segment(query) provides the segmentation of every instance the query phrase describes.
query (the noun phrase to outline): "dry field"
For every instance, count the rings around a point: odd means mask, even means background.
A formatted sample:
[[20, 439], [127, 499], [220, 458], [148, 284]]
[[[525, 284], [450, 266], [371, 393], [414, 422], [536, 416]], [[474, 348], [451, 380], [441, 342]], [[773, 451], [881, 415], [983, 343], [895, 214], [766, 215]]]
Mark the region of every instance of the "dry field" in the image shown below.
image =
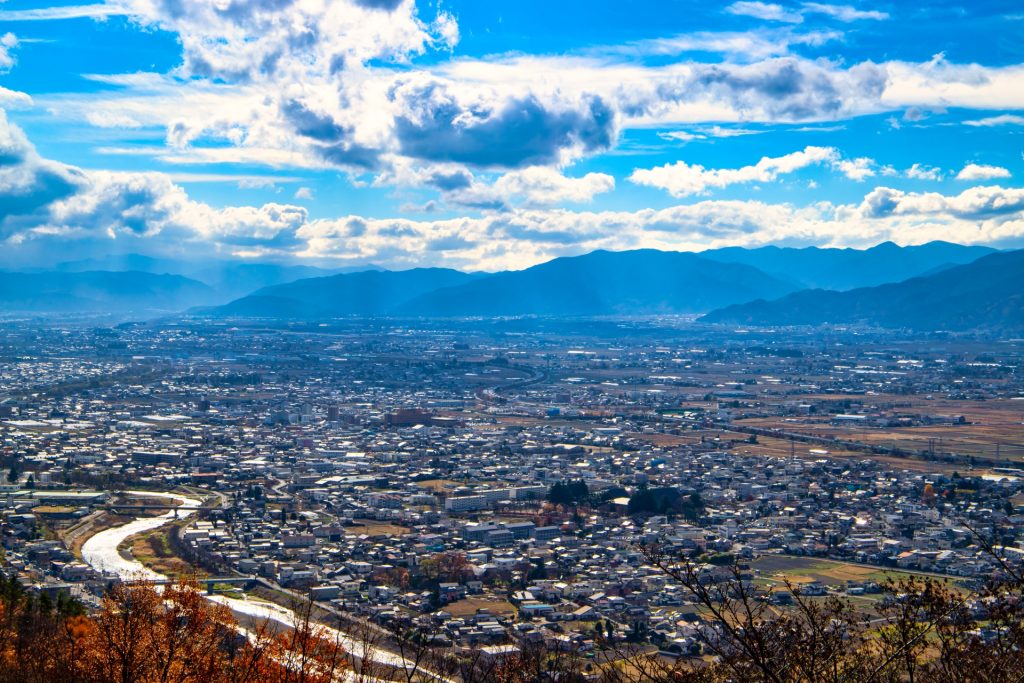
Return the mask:
[[507, 601], [482, 598], [477, 598], [469, 597], [446, 605], [443, 609], [447, 612], [458, 618], [466, 617], [475, 615], [479, 609], [486, 609], [493, 615], [511, 617], [515, 615], [516, 611], [515, 607]]
[[410, 533], [410, 529], [403, 526], [373, 520], [363, 519], [355, 519], [355, 526], [345, 527], [345, 531], [346, 535], [364, 535], [375, 536], [379, 535], [396, 536], [405, 535]]
[[957, 425], [934, 425], [892, 428], [880, 428], [831, 425], [829, 416], [811, 416], [795, 418], [759, 418], [743, 420], [741, 424], [766, 428], [774, 428], [821, 437], [857, 441], [867, 445], [893, 447], [911, 450], [979, 456], [991, 458], [996, 457], [1024, 462], [1024, 401], [1009, 400], [975, 401], [928, 400], [923, 398], [889, 397], [870, 397], [872, 404], [881, 405], [889, 402], [910, 404], [897, 408], [899, 412], [909, 414], [950, 414], [963, 415], [969, 424]]
[[823, 584], [844, 587], [848, 581], [872, 581], [880, 583], [888, 579], [895, 579], [926, 575], [939, 576], [922, 572], [915, 572], [877, 567], [817, 558], [776, 555], [762, 556], [750, 564], [752, 567], [760, 571], [762, 579], [774, 580], [778, 583], [787, 578], [791, 582], [798, 585], [818, 581]]

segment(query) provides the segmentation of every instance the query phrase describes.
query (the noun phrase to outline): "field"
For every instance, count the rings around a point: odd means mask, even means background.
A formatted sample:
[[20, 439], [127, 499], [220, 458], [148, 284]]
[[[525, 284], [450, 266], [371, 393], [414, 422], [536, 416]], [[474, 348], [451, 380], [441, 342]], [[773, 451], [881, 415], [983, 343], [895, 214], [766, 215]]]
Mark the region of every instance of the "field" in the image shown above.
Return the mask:
[[[814, 436], [856, 441], [872, 446], [892, 447], [915, 451], [930, 451], [1024, 462], [1024, 400], [960, 401], [914, 397], [872, 396], [871, 404], [900, 403], [899, 412], [909, 414], [963, 415], [968, 424], [956, 425], [926, 425], [892, 428], [880, 428], [832, 425], [828, 415], [793, 418], [760, 418], [740, 421], [741, 424], [766, 428], [778, 428]], [[827, 395], [801, 397], [805, 400], [841, 398]]]
[[452, 480], [440, 479], [432, 479], [415, 482], [416, 487], [423, 488], [435, 493], [449, 491], [461, 486], [461, 483]]
[[346, 535], [365, 535], [374, 536], [381, 535], [396, 536], [405, 535], [410, 533], [410, 529], [403, 526], [373, 520], [361, 519], [355, 519], [355, 526], [345, 527], [345, 531]]
[[510, 617], [515, 615], [516, 611], [515, 607], [510, 603], [506, 601], [481, 598], [475, 598], [469, 597], [446, 605], [443, 609], [455, 617], [466, 617], [475, 615], [479, 609], [486, 609], [492, 614], [496, 616], [505, 616]]
[[923, 572], [914, 572], [814, 558], [778, 555], [762, 556], [752, 563], [752, 567], [760, 572], [760, 578], [778, 585], [786, 578], [795, 585], [817, 581], [827, 585], [844, 587], [848, 581], [872, 581], [878, 583], [891, 579], [908, 578], [912, 576], [940, 576]]

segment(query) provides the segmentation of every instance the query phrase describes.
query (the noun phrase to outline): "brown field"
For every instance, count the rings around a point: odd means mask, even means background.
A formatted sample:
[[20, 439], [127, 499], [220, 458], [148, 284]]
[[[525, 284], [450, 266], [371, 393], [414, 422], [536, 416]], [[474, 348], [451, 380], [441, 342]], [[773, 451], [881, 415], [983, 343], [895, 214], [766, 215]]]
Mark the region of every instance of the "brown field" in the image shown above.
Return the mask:
[[461, 485], [461, 483], [453, 480], [437, 479], [426, 480], [415, 482], [416, 486], [435, 492], [442, 492], [451, 490]]
[[815, 558], [778, 555], [769, 555], [757, 559], [750, 565], [761, 572], [761, 578], [778, 583], [787, 578], [794, 584], [802, 584], [818, 581], [826, 585], [845, 587], [847, 581], [872, 581], [880, 583], [890, 579], [896, 580], [913, 576], [941, 576], [935, 574], [877, 567]]
[[345, 528], [346, 535], [371, 535], [369, 536], [381, 535], [396, 536], [409, 534], [411, 530], [407, 527], [373, 520], [361, 519], [357, 519], [353, 521], [357, 525]]
[[974, 401], [957, 401], [946, 399], [929, 399], [921, 397], [887, 396], [858, 397], [821, 395], [823, 396], [802, 396], [801, 400], [828, 399], [863, 399], [865, 404], [884, 405], [888, 403], [900, 404], [899, 412], [911, 414], [952, 414], [963, 415], [969, 424], [959, 425], [934, 425], [894, 428], [880, 428], [830, 425], [829, 416], [811, 416], [796, 418], [760, 418], [745, 420], [741, 424], [769, 428], [779, 428], [815, 436], [858, 441], [867, 445], [896, 447], [909, 450], [968, 455], [1024, 461], [1024, 401], [1008, 400]]
[[451, 614], [455, 617], [465, 617], [475, 615], [479, 609], [487, 609], [492, 615], [511, 617], [516, 614], [516, 608], [510, 603], [503, 600], [496, 600], [484, 598], [477, 598], [469, 597], [446, 605], [443, 609]]

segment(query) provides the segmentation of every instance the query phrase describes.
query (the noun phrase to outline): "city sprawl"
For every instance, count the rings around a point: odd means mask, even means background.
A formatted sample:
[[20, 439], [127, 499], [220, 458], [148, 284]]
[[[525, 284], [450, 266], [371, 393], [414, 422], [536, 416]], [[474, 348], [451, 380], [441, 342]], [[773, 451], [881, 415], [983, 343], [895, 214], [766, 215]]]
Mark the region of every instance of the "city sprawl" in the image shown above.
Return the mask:
[[[999, 569], [979, 538], [988, 529], [1018, 528], [1024, 519], [1024, 385], [1021, 340], [981, 341], [944, 335], [903, 339], [848, 331], [719, 331], [668, 321], [597, 321], [572, 336], [540, 323], [350, 323], [277, 325], [192, 323], [131, 325], [106, 330], [82, 325], [3, 326], [0, 372], [4, 565], [25, 584], [50, 595], [69, 593], [93, 605], [118, 576], [82, 552], [88, 538], [133, 518], [166, 514], [168, 523], [123, 540], [119, 551], [161, 575], [195, 577], [212, 593], [272, 603], [311, 597], [320, 610], [391, 630], [412, 625], [431, 633], [431, 644], [501, 654], [532, 644], [593, 654], [595, 643], [636, 642], [674, 656], [697, 656], [714, 624], [703, 619], [690, 594], [651, 563], [650, 547], [695, 557], [709, 577], [739, 567], [746, 580], [784, 610], [795, 586], [805, 596], [845, 595], [868, 612], [881, 598], [880, 583], [903, 572], [942, 575], [966, 587]], [[198, 500], [198, 509], [187, 514], [151, 491]], [[1002, 536], [1005, 549], [1019, 553], [1019, 538]]]

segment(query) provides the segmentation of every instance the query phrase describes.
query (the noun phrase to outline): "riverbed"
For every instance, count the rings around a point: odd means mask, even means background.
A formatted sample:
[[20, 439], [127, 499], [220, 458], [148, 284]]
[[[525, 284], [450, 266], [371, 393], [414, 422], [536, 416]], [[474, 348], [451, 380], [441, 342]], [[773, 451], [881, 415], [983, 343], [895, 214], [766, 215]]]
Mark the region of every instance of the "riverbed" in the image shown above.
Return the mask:
[[[180, 501], [179, 507], [159, 516], [138, 518], [123, 525], [103, 530], [90, 538], [81, 546], [83, 560], [99, 571], [114, 575], [123, 580], [163, 580], [168, 578], [148, 568], [137, 560], [123, 557], [118, 550], [118, 546], [131, 536], [158, 528], [177, 519], [186, 518], [196, 513], [201, 501], [179, 494], [144, 491], [125, 491], [129, 495]], [[238, 615], [243, 615], [259, 620], [268, 620], [290, 627], [294, 626], [296, 615], [291, 610], [273, 603], [232, 598], [224, 595], [208, 595], [207, 599], [226, 606]], [[411, 666], [410, 662], [397, 654], [375, 648], [369, 655], [370, 659], [378, 663], [398, 668]], [[325, 626], [328, 637], [335, 638], [349, 652], [360, 659], [367, 655], [360, 644], [348, 635]]]

